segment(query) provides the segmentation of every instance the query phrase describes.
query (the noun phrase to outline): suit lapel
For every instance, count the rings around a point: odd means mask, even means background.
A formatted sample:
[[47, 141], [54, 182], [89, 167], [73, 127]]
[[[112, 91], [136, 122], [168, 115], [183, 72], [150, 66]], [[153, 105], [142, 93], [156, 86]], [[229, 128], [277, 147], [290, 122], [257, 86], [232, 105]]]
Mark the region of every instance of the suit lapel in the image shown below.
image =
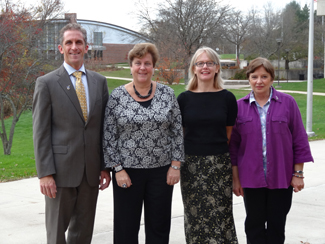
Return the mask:
[[91, 118], [91, 116], [93, 112], [94, 112], [96, 99], [97, 89], [96, 81], [92, 74], [92, 73], [87, 70], [86, 71], [87, 79], [88, 83], [89, 99], [90, 103], [89, 107], [90, 109], [88, 118], [87, 123]]
[[84, 120], [84, 119], [80, 105], [76, 92], [68, 74], [63, 65], [59, 68], [58, 76], [59, 76], [58, 82], [62, 88], [62, 89], [69, 98], [71, 101], [71, 102], [77, 111], [82, 120]]

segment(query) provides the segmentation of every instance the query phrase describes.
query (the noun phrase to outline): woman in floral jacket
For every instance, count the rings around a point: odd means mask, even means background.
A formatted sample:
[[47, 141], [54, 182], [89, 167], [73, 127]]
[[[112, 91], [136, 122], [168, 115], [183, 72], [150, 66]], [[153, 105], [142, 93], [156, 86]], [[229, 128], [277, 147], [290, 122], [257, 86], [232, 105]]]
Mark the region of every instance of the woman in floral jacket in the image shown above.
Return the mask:
[[151, 80], [158, 57], [158, 52], [155, 46], [149, 43], [142, 43], [136, 45], [129, 53], [128, 57], [133, 78], [132, 82], [117, 88], [112, 92], [107, 105], [104, 126], [103, 150], [104, 149], [105, 168], [113, 168], [114, 212], [114, 244], [124, 243], [138, 243], [138, 234], [143, 203], [144, 207], [146, 243], [168, 244], [171, 216], [171, 204], [173, 185], [179, 182], [181, 161], [184, 160], [183, 138], [180, 109], [172, 89], [164, 85], [155, 82]]

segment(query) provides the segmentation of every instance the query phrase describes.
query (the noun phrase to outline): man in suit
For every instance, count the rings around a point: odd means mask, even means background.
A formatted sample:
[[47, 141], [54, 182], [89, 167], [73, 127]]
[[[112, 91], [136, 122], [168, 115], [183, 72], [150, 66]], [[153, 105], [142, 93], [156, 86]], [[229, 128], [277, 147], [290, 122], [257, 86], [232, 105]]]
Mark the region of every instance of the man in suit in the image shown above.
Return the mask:
[[[54, 243], [85, 244], [91, 242], [98, 194], [98, 189], [104, 190], [110, 183], [110, 172], [103, 170], [102, 139], [102, 132], [104, 112], [108, 97], [107, 80], [101, 75], [84, 68], [84, 55], [88, 50], [86, 29], [75, 23], [64, 26], [60, 33], [60, 41], [59, 50], [64, 56], [64, 63], [60, 68], [37, 79], [35, 89], [33, 103], [33, 132], [36, 164], [38, 176], [40, 180], [40, 190], [45, 196], [45, 213], [47, 236], [47, 243]], [[74, 71], [81, 71], [79, 78]], [[69, 228], [66, 241], [65, 231]]]

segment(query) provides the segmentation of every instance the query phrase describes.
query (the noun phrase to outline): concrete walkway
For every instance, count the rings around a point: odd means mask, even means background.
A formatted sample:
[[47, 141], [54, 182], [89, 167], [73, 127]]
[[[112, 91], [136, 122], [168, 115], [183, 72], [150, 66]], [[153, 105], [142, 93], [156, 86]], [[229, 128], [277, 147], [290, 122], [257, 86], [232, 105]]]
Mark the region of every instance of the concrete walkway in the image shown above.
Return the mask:
[[105, 76], [105, 78], [110, 79], [123, 80], [127, 81], [131, 81], [134, 79], [132, 78], [125, 78], [117, 77]]
[[[45, 208], [44, 199], [43, 195], [39, 192], [39, 182], [37, 178], [31, 178], [23, 180], [4, 183], [0, 183], [0, 244], [45, 244], [46, 240], [44, 208]], [[286, 238], [286, 244], [325, 244], [325, 158], [324, 154], [325, 140], [309, 142], [315, 162], [305, 164], [305, 189], [299, 193], [294, 193], [293, 204], [287, 219]], [[92, 244], [109, 244], [113, 243], [113, 211], [112, 186], [99, 194], [98, 204], [95, 224]], [[172, 217], [172, 223], [170, 239], [170, 244], [185, 244], [184, 230], [183, 225], [183, 208], [179, 184], [176, 184], [174, 191]], [[234, 215], [239, 244], [246, 244], [244, 229], [243, 227], [245, 216], [245, 212], [242, 198], [234, 196], [233, 206], [234, 210]], [[143, 220], [140, 232], [140, 244], [144, 244], [144, 237]]]
[[[307, 92], [299, 91], [284, 90], [279, 90], [280, 92], [289, 93], [290, 93], [305, 94], [306, 96]], [[325, 93], [315, 92], [313, 92], [313, 95], [321, 96], [325, 96]]]

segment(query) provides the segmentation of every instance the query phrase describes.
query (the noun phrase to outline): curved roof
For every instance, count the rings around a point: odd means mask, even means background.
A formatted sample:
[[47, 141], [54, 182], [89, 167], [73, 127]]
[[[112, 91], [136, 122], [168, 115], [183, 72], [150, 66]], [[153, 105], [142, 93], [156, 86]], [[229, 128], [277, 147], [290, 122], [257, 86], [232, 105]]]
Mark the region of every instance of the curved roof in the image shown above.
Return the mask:
[[139, 33], [123, 27], [103, 22], [88, 20], [81, 19], [77, 19], [77, 22], [81, 25], [87, 30], [88, 36], [88, 42], [92, 42], [93, 38], [93, 32], [102, 32], [103, 34], [103, 43], [114, 44], [134, 44], [144, 42], [151, 42], [151, 40]]

